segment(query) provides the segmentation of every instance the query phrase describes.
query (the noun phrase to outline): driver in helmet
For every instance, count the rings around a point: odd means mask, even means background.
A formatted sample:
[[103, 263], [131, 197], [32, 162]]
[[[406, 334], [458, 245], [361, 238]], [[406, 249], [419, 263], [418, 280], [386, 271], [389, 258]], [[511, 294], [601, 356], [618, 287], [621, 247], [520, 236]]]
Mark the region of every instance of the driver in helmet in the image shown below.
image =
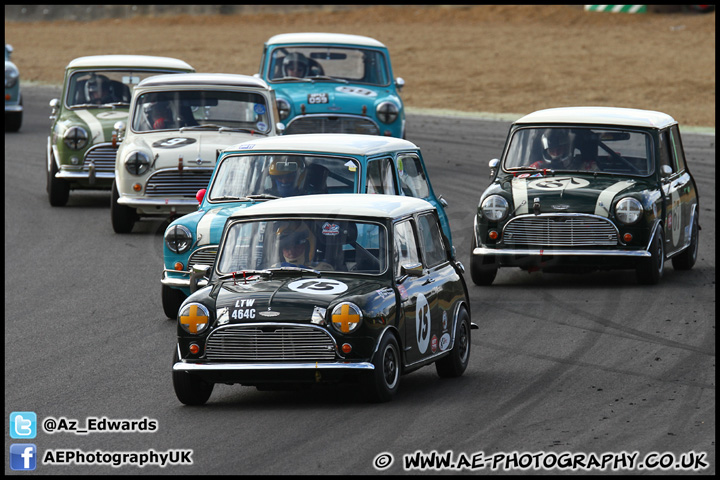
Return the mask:
[[306, 76], [308, 72], [309, 63], [306, 57], [300, 53], [291, 53], [283, 58], [282, 71], [284, 76], [288, 76], [302, 78]]
[[313, 257], [315, 256], [317, 242], [315, 236], [311, 231], [307, 224], [301, 221], [291, 221], [282, 223], [276, 230], [275, 234], [283, 260], [278, 264], [273, 267], [293, 267], [310, 268], [318, 270], [333, 270], [334, 268], [329, 264], [325, 262], [315, 262]]
[[543, 159], [532, 163], [530, 167], [541, 169], [543, 168], [560, 169], [571, 169], [575, 168], [573, 141], [573, 136], [569, 129], [548, 129], [542, 134], [541, 141]]
[[281, 197], [285, 197], [302, 195], [301, 187], [304, 177], [305, 165], [302, 158], [296, 157], [281, 156], [281, 157], [272, 158], [268, 172], [272, 182], [272, 186], [267, 193]]
[[146, 117], [148, 123], [152, 129], [157, 130], [171, 128], [173, 116], [171, 110], [167, 101], [157, 101], [146, 103], [143, 107]]
[[106, 89], [105, 83], [106, 77], [99, 75], [93, 73], [88, 80], [87, 79], [84, 86], [87, 103], [98, 104], [107, 103], [110, 99], [103, 93]]

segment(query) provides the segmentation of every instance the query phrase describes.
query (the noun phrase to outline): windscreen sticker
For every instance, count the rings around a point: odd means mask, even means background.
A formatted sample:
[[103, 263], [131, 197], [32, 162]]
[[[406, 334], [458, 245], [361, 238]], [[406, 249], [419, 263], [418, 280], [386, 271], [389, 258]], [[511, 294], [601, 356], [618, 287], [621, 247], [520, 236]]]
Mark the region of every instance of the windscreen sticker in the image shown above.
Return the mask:
[[266, 113], [266, 109], [265, 105], [261, 104], [255, 104], [254, 109], [255, 113], [259, 115], [262, 115]]
[[193, 138], [181, 137], [169, 137], [157, 141], [152, 144], [152, 147], [157, 148], [165, 148], [169, 149], [182, 147], [188, 145], [195, 143], [197, 140]]
[[336, 295], [345, 292], [348, 288], [348, 286], [342, 282], [331, 279], [301, 279], [288, 284], [288, 289], [301, 293], [315, 295]]
[[363, 88], [357, 87], [344, 86], [336, 87], [336, 91], [343, 93], [362, 96], [369, 97], [376, 97], [377, 93], [371, 90]]
[[331, 224], [333, 223], [326, 222], [322, 227], [322, 235], [327, 236], [335, 236], [339, 234], [340, 232], [340, 228], [338, 224]]
[[268, 130], [268, 127], [266, 123], [264, 122], [258, 122], [257, 125], [258, 130], [262, 132], [264, 132]]

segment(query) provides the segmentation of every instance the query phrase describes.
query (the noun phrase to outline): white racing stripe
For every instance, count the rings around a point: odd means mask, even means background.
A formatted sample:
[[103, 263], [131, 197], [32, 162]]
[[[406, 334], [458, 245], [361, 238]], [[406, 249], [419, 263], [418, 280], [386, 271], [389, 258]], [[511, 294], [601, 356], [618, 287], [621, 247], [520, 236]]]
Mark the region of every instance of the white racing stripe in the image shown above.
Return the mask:
[[527, 188], [527, 182], [526, 178], [519, 178], [515, 177], [512, 181], [512, 191], [514, 206], [517, 210], [515, 212], [516, 215], [524, 214], [528, 213]]
[[89, 135], [90, 138], [88, 139], [90, 144], [106, 142], [104, 131], [102, 124], [95, 116], [86, 110], [77, 110], [75, 113], [87, 124], [90, 130]]
[[608, 217], [612, 206], [611, 203], [614, 198], [618, 193], [634, 184], [635, 180], [626, 180], [614, 184], [601, 192], [596, 203], [595, 214], [601, 216]]
[[197, 246], [208, 244], [210, 243], [210, 234], [213, 220], [216, 218], [222, 207], [208, 210], [198, 223], [197, 228], [197, 234], [200, 239]]

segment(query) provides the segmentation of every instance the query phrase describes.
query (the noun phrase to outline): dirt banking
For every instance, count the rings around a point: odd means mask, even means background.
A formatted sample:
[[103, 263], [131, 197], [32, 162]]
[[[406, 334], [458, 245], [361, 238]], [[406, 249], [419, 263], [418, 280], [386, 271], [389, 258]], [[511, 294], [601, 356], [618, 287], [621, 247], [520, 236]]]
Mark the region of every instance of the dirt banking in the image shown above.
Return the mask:
[[377, 39], [389, 46], [395, 75], [406, 79], [402, 97], [410, 109], [446, 109], [467, 112], [500, 112], [520, 115], [542, 108], [576, 105], [616, 106], [657, 110], [670, 114], [685, 126], [715, 126], [715, 14], [674, 13], [633, 14], [588, 12], [577, 6], [372, 6], [352, 10], [220, 15], [183, 15], [168, 17], [140, 17], [83, 22], [63, 21], [25, 23], [5, 21], [5, 40], [15, 48], [14, 60], [20, 69], [23, 81], [60, 84], [65, 65], [75, 57], [99, 54], [147, 54], [182, 58], [199, 71], [256, 74], [264, 41], [276, 33], [318, 31], [366, 35]]

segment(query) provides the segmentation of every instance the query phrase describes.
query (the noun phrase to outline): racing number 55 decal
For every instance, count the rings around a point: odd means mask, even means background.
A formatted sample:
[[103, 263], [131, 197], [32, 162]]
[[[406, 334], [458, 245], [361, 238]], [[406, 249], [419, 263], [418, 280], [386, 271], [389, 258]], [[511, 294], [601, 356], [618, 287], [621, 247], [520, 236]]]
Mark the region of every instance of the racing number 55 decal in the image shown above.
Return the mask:
[[416, 310], [416, 336], [419, 352], [423, 355], [426, 351], [429, 343], [431, 327], [431, 321], [430, 308], [426, 298], [421, 292], [417, 297]]

